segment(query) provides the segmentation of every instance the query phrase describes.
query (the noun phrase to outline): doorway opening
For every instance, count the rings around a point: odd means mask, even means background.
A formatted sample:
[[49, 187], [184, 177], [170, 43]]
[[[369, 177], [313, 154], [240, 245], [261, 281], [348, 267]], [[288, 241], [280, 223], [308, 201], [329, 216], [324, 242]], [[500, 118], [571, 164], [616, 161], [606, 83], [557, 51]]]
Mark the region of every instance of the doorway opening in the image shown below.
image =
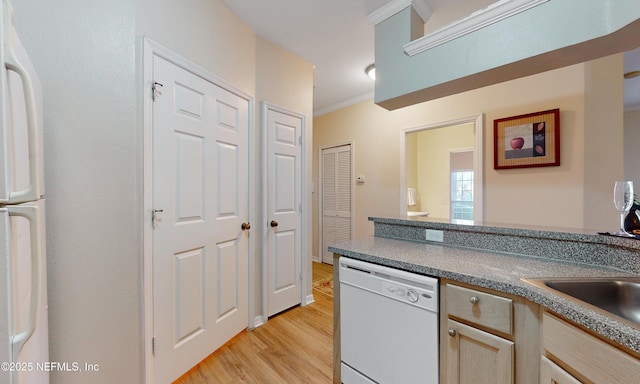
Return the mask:
[[404, 129], [402, 133], [401, 148], [401, 173], [400, 216], [423, 216], [460, 221], [466, 220], [483, 221], [483, 114], [442, 122]]

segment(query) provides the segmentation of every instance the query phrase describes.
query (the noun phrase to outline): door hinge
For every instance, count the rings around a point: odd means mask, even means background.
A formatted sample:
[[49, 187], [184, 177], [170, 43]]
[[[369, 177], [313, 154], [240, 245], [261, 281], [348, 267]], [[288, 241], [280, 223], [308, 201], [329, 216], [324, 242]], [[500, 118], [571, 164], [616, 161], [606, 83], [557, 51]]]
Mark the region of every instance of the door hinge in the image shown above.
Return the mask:
[[155, 101], [158, 96], [161, 95], [162, 95], [162, 90], [163, 84], [154, 81], [152, 85], [152, 100]]
[[302, 136], [299, 136], [299, 144], [301, 147], [303, 143], [303, 139]]
[[303, 211], [303, 207], [302, 203], [300, 203], [299, 208], [299, 212], [302, 213]]
[[154, 337], [156, 336], [152, 337], [152, 354], [155, 355], [156, 349], [156, 337]]
[[302, 281], [303, 280], [303, 276], [302, 271], [300, 271], [299, 276], [300, 281]]
[[163, 209], [153, 209], [152, 211], [152, 215], [151, 219], [152, 227], [153, 228], [155, 229], [157, 225], [157, 222], [161, 222], [161, 218], [158, 214], [163, 212]]

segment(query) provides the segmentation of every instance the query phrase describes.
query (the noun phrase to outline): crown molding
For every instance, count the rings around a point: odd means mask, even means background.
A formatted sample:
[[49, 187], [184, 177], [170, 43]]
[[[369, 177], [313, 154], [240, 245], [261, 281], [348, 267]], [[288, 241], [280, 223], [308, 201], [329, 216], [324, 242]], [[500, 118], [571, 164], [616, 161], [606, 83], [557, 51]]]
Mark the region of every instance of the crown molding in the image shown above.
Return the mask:
[[322, 108], [323, 109], [314, 110], [313, 116], [314, 118], [340, 109], [348, 107], [355, 104], [374, 99], [374, 92], [370, 92], [365, 94], [351, 98], [329, 106]]
[[482, 10], [473, 13], [467, 17], [442, 28], [425, 36], [404, 45], [404, 50], [407, 55], [412, 56], [448, 42], [520, 13], [530, 9], [550, 0], [501, 0]]
[[383, 21], [410, 6], [412, 6], [416, 11], [425, 23], [431, 16], [433, 12], [428, 5], [425, 0], [395, 0], [375, 11], [371, 13], [368, 17], [371, 24], [375, 25]]

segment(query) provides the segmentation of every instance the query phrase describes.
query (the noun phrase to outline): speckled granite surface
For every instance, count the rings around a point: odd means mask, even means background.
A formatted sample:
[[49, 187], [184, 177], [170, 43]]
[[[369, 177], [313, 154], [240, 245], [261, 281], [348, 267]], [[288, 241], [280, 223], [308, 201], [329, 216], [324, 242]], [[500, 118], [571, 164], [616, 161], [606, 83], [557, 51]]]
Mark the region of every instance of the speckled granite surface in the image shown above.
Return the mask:
[[[511, 254], [495, 250], [491, 242], [508, 242], [521, 238], [522, 230], [505, 228], [497, 229], [486, 227], [476, 228], [474, 236], [479, 237], [481, 233], [488, 238], [467, 241], [458, 225], [443, 223], [420, 224], [414, 228], [404, 228], [410, 232], [418, 230], [422, 237], [425, 228], [436, 228], [456, 232], [464, 238], [455, 240], [478, 248], [486, 246], [489, 250], [475, 249], [447, 243], [447, 239], [452, 240], [451, 234], [445, 231], [445, 245], [380, 237], [379, 224], [375, 218], [376, 236], [342, 243], [328, 248], [331, 252], [361, 260], [426, 275], [450, 279], [524, 297], [572, 320], [614, 341], [640, 353], [640, 329], [605, 315], [521, 280], [523, 278], [550, 277], [606, 277], [615, 276], [638, 277], [637, 268], [624, 263], [636, 264], [640, 262], [640, 255], [635, 248], [634, 240], [617, 239], [604, 236], [593, 245], [601, 246], [601, 241], [613, 243], [607, 251], [614, 255], [614, 267], [609, 267], [600, 259], [593, 263], [581, 256], [571, 262], [567, 255], [571, 254], [573, 246], [588, 255], [589, 251], [579, 240], [582, 236], [593, 237], [598, 235], [582, 234], [569, 234], [541, 231], [538, 240], [554, 240], [556, 249], [545, 248], [532, 240], [530, 246], [534, 252], [559, 252], [565, 256], [558, 258], [549, 258], [526, 254]], [[619, 240], [623, 240], [622, 249], [629, 253], [622, 265], [615, 257], [619, 251]], [[525, 230], [525, 237], [534, 239], [533, 230]], [[381, 224], [404, 225], [394, 219]], [[401, 227], [392, 231], [402, 231]], [[637, 259], [629, 260], [634, 255]]]
[[569, 232], [565, 229], [543, 228], [510, 228], [496, 224], [462, 225], [436, 219], [424, 218], [369, 218], [374, 224], [374, 236], [425, 242], [424, 229], [442, 230], [444, 234], [444, 244], [533, 256], [611, 267], [634, 273], [640, 274], [640, 240], [630, 239], [599, 235], [593, 231], [577, 231]]

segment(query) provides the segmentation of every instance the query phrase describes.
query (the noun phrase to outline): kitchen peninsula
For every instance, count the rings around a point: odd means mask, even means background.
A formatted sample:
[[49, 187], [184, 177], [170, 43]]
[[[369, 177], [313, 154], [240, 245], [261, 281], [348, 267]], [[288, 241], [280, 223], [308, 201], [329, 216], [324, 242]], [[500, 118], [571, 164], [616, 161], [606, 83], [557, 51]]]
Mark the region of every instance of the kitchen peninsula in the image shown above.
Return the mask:
[[[334, 254], [336, 267], [341, 256], [403, 270], [440, 279], [440, 383], [459, 383], [457, 375], [464, 374], [464, 367], [455, 366], [461, 352], [457, 347], [463, 332], [476, 332], [467, 338], [478, 335], [505, 343], [508, 351], [502, 357], [513, 369], [494, 382], [520, 383], [583, 382], [640, 383], [640, 327], [548, 289], [541, 288], [523, 280], [538, 278], [640, 278], [640, 241], [601, 235], [594, 232], [544, 228], [519, 228], [490, 224], [460, 224], [428, 218], [369, 218], [374, 224], [374, 236], [342, 243], [328, 248]], [[340, 367], [339, 268], [335, 267], [336, 294], [335, 309], [334, 366]], [[441, 231], [442, 242], [426, 241], [426, 230]], [[455, 302], [469, 292], [471, 302]], [[494, 319], [506, 320], [506, 328], [495, 324]], [[334, 383], [340, 383], [340, 371], [336, 368]], [[464, 361], [470, 361], [474, 356], [464, 356]], [[504, 313], [500, 303], [506, 300]]]

